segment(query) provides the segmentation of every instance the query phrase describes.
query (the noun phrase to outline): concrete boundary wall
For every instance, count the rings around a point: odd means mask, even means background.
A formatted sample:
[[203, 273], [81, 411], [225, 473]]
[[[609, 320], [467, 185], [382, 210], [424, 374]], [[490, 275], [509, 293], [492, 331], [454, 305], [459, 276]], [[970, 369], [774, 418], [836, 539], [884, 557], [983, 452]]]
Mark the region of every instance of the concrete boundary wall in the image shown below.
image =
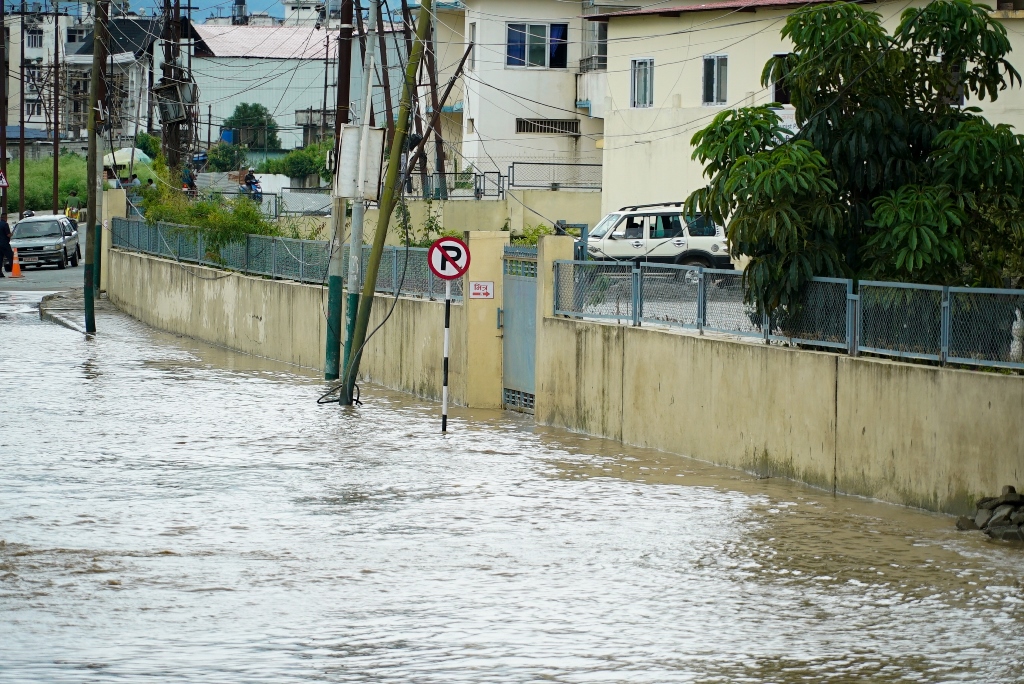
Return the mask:
[[763, 476], [783, 476], [826, 489], [949, 513], [969, 513], [978, 497], [998, 494], [1003, 484], [1024, 488], [1024, 376], [947, 368], [728, 340], [647, 327], [636, 327], [553, 316], [551, 275], [553, 260], [570, 258], [572, 239], [547, 235], [540, 239], [538, 324], [535, 415], [538, 422], [747, 470]]
[[[326, 344], [326, 289], [313, 285], [240, 274], [117, 249], [109, 249], [105, 264], [107, 297], [118, 308], [153, 327], [258, 356], [322, 371]], [[444, 302], [419, 299], [376, 294], [369, 329], [374, 331], [395, 305], [389, 321], [367, 341], [358, 378], [432, 399], [440, 399], [442, 378]], [[452, 306], [450, 382], [452, 401], [456, 404], [481, 408], [498, 408], [501, 404], [501, 336], [495, 325], [500, 289], [495, 299], [466, 301]], [[466, 279], [493, 281], [500, 288], [501, 253], [509, 234], [500, 232], [466, 234], [475, 256]]]

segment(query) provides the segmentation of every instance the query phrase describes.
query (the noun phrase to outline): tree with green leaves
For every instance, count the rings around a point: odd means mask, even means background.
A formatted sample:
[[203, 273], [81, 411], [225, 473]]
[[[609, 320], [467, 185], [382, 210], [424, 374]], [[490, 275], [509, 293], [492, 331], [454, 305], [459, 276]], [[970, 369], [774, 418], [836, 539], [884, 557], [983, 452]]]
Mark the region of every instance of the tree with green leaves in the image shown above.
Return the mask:
[[999, 285], [1007, 275], [1020, 275], [1024, 248], [1024, 138], [1005, 125], [993, 125], [965, 102], [995, 100], [1001, 91], [1021, 83], [1021, 76], [1005, 58], [1011, 49], [1003, 25], [988, 16], [988, 8], [968, 0], [937, 0], [922, 8], [906, 10], [892, 36], [882, 27], [879, 15], [851, 2], [802, 8], [790, 15], [781, 34], [793, 43], [793, 52], [770, 58], [761, 76], [764, 86], [783, 82], [794, 106], [797, 132], [785, 129], [774, 105], [724, 111], [693, 137], [694, 157], [703, 163], [709, 184], [689, 195], [686, 211], [707, 213], [726, 228], [733, 255], [750, 257], [744, 280], [746, 300], [767, 313], [798, 308], [800, 295], [811, 276], [839, 276], [942, 284]]
[[240, 103], [235, 108], [232, 114], [223, 121], [223, 128], [230, 129], [237, 129], [240, 133], [241, 143], [248, 144], [251, 149], [260, 149], [277, 150], [282, 147], [277, 133], [278, 126], [274, 118], [264, 105], [257, 103]]
[[137, 136], [135, 146], [149, 157], [154, 160], [161, 154], [161, 142], [160, 138], [141, 131]]
[[208, 166], [209, 170], [219, 172], [227, 172], [239, 170], [245, 166], [247, 161], [247, 149], [239, 145], [233, 145], [223, 142], [221, 142], [212, 147], [208, 153]]

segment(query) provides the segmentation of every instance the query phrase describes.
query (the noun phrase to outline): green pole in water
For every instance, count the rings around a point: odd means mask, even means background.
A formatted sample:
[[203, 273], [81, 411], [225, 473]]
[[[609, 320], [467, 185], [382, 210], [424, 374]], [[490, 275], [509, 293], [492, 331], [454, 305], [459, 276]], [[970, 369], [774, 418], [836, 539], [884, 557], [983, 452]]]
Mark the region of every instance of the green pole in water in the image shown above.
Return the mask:
[[100, 103], [106, 99], [103, 95], [104, 85], [103, 75], [106, 57], [106, 25], [108, 6], [106, 0], [100, 0], [96, 3], [94, 29], [94, 45], [89, 100], [90, 104], [87, 121], [88, 139], [87, 171], [88, 175], [87, 207], [88, 217], [86, 240], [84, 272], [84, 288], [85, 328], [87, 333], [96, 333], [95, 313], [94, 309], [96, 289], [99, 282], [97, 257], [101, 241], [100, 234], [102, 227], [98, 208], [100, 203], [99, 190], [103, 175], [98, 172], [100, 150], [98, 140], [97, 110]]

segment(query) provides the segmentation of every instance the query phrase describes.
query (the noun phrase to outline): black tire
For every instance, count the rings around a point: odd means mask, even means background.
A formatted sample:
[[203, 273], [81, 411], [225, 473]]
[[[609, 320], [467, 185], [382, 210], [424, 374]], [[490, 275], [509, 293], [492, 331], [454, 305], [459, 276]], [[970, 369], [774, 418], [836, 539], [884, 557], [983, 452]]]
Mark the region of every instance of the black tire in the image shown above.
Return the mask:
[[63, 258], [58, 262], [57, 267], [58, 269], [62, 270], [67, 268], [68, 261], [68, 257], [66, 248], [63, 253]]
[[79, 242], [77, 245], [76, 243], [75, 253], [75, 255], [79, 261], [82, 257], [81, 253], [80, 244]]
[[708, 268], [713, 268], [713, 265], [706, 260], [699, 257], [688, 257], [677, 262], [681, 265]]
[[76, 250], [72, 254], [70, 261], [71, 267], [78, 267], [80, 262], [78, 251], [76, 246]]

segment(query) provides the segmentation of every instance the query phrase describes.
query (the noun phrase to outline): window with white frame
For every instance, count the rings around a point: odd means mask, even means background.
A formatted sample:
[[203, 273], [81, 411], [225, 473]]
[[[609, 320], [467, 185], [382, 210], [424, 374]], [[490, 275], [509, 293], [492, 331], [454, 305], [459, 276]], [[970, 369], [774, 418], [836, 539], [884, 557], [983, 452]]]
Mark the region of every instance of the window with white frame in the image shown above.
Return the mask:
[[653, 106], [654, 61], [651, 57], [631, 60], [631, 108], [648, 108]]
[[43, 106], [41, 101], [37, 101], [33, 102], [26, 102], [26, 112], [27, 116], [41, 116], [43, 112]]
[[567, 68], [568, 56], [568, 24], [541, 24], [511, 23], [507, 26], [506, 66], [511, 67], [555, 68]]
[[27, 48], [43, 48], [43, 31], [40, 29], [29, 29], [27, 32]]
[[469, 24], [469, 41], [473, 46], [470, 51], [469, 64], [469, 68], [472, 72], [476, 70], [476, 46], [475, 48], [477, 37], [477, 24], [473, 22]]
[[702, 100], [704, 104], [724, 104], [727, 100], [727, 84], [728, 58], [724, 55], [716, 55], [714, 56], [705, 56], [703, 62], [703, 95]]

